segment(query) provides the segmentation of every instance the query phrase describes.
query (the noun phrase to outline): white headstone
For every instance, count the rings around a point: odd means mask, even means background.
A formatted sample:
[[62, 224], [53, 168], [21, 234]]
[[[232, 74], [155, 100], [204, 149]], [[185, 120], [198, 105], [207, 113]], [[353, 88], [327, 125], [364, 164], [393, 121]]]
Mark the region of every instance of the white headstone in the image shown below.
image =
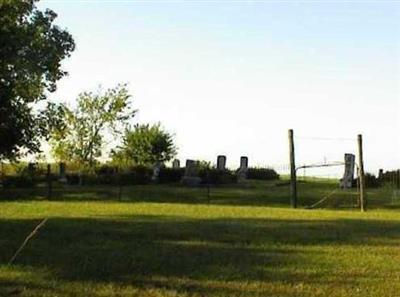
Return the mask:
[[157, 181], [158, 181], [160, 171], [162, 164], [161, 162], [156, 162], [153, 167], [153, 170], [152, 181], [156, 182]]
[[174, 159], [172, 165], [173, 168], [180, 168], [180, 163], [179, 159]]
[[248, 164], [248, 157], [244, 156], [243, 155], [240, 159], [240, 166], [237, 172], [239, 182], [245, 180], [247, 178]]
[[217, 169], [220, 170], [225, 170], [226, 168], [226, 156], [222, 155], [219, 155], [217, 158]]
[[187, 159], [189, 160], [186, 160], [186, 164], [185, 171], [184, 175], [182, 179], [182, 183], [189, 186], [195, 186], [200, 184], [201, 183], [201, 179], [202, 178], [198, 177], [198, 162], [191, 160]]
[[66, 164], [64, 162], [60, 162], [62, 163], [59, 163], [59, 181], [62, 182], [67, 182], [66, 173]]
[[343, 189], [350, 189], [352, 186], [354, 178], [355, 160], [355, 155], [351, 154], [345, 154], [344, 158], [345, 162], [345, 169], [343, 177], [340, 181], [340, 187]]

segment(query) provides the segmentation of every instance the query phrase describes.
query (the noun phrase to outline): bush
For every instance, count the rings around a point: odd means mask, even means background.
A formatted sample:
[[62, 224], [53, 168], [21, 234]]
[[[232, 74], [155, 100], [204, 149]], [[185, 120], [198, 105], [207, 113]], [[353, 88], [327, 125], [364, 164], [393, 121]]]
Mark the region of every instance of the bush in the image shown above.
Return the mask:
[[78, 173], [68, 173], [66, 174], [67, 184], [70, 185], [78, 185], [79, 183], [80, 178]]
[[115, 168], [107, 166], [102, 166], [94, 171], [93, 173], [82, 173], [81, 175], [77, 172], [73, 173], [69, 173], [66, 175], [67, 179], [67, 183], [70, 185], [78, 185], [82, 178], [82, 185], [125, 185], [146, 184], [150, 183], [152, 174], [152, 169], [144, 166], [137, 166], [129, 168], [119, 172], [116, 171]]
[[[374, 175], [370, 173], [365, 173], [365, 187], [368, 188], [376, 188], [381, 186], [381, 183], [378, 178]], [[356, 187], [358, 183], [358, 177], [355, 181]]]
[[398, 170], [394, 170], [390, 171], [387, 171], [383, 173], [382, 179], [384, 182], [393, 183], [397, 183], [400, 178], [400, 175]]
[[173, 183], [181, 181], [185, 171], [185, 168], [171, 168], [163, 167], [160, 169], [159, 176], [159, 182], [162, 183]]
[[121, 184], [126, 185], [146, 184], [150, 183], [153, 172], [152, 168], [151, 168], [144, 166], [136, 166], [128, 169], [128, 171], [123, 172], [119, 174], [119, 176]]
[[202, 182], [202, 183], [209, 184], [227, 184], [236, 183], [237, 181], [237, 177], [235, 173], [233, 171], [229, 170], [221, 170], [214, 168], [210, 168], [204, 167], [199, 169], [199, 177], [201, 178]]
[[274, 169], [266, 168], [248, 168], [247, 177], [248, 179], [263, 180], [275, 180], [279, 179], [279, 175], [277, 173]]
[[94, 171], [95, 171], [96, 175], [115, 175], [116, 171], [117, 173], [117, 168], [115, 166], [111, 166], [107, 165], [103, 164], [105, 165], [101, 165], [97, 167], [96, 167]]
[[108, 175], [103, 175], [92, 173], [84, 173], [80, 174], [76, 172], [74, 173], [70, 173], [66, 174], [67, 182], [68, 185], [81, 185], [94, 185], [110, 185], [115, 184], [117, 183], [113, 180], [116, 180], [116, 176]]
[[3, 187], [6, 188], [30, 188], [34, 187], [37, 183], [47, 181], [47, 177], [39, 167], [37, 163], [30, 167], [28, 165], [21, 164], [17, 164], [15, 174], [13, 175], [5, 176], [2, 181]]
[[[34, 182], [37, 183], [47, 183], [49, 178], [47, 175], [48, 174], [40, 174], [42, 175], [38, 175], [34, 177]], [[58, 175], [51, 173], [50, 175], [50, 179], [53, 181], [57, 181], [58, 179]]]
[[6, 188], [33, 188], [36, 184], [36, 182], [33, 176], [22, 174], [24, 175], [8, 176], [3, 179], [3, 187]]

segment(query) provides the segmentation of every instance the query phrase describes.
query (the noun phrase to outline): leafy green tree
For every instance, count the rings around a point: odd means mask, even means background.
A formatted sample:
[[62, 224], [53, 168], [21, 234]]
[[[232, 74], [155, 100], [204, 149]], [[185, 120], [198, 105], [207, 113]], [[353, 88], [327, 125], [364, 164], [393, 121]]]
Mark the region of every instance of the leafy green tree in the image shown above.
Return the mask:
[[4, 158], [13, 159], [24, 153], [31, 153], [40, 151], [40, 139], [47, 134], [46, 122], [41, 111], [37, 109], [36, 102], [46, 99], [46, 93], [56, 91], [56, 82], [67, 74], [61, 68], [61, 62], [73, 51], [75, 46], [72, 36], [65, 30], [61, 29], [53, 24], [57, 16], [52, 10], [41, 11], [36, 8], [34, 0], [17, 1], [13, 0], [0, 0], [0, 140], [0, 159]]
[[[127, 89], [126, 85], [121, 84], [113, 88], [109, 89], [104, 92], [84, 92], [79, 95], [77, 101], [77, 107], [72, 109], [64, 104], [59, 108], [55, 107], [52, 111], [53, 115], [59, 113], [59, 116], [54, 116], [56, 122], [53, 123], [50, 142], [53, 154], [59, 161], [75, 161], [82, 165], [92, 167], [96, 159], [101, 156], [105, 137], [108, 132], [115, 136], [126, 126], [128, 120], [134, 116], [136, 111], [131, 108], [130, 96]], [[59, 121], [60, 117], [63, 121]]]
[[121, 162], [121, 160], [133, 163], [139, 165], [153, 165], [157, 163], [163, 163], [172, 159], [176, 155], [177, 149], [173, 141], [173, 135], [162, 129], [161, 125], [159, 123], [151, 126], [149, 124], [135, 125], [133, 130], [126, 129], [122, 146], [117, 150], [112, 153], [113, 160], [117, 162]]

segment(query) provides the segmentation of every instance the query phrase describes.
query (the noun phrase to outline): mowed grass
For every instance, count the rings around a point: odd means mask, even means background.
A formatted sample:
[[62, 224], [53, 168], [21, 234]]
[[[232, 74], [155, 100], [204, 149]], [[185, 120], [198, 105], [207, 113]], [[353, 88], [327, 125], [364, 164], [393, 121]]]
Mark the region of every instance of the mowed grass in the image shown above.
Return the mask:
[[[104, 197], [100, 188], [69, 189], [55, 194], [52, 201], [24, 200], [3, 200], [0, 205], [0, 296], [308, 296], [400, 296], [400, 216], [395, 205], [390, 205], [390, 189], [369, 191], [373, 210], [362, 214], [351, 207], [355, 192], [339, 192], [334, 200], [347, 199], [346, 209], [310, 210], [285, 208], [288, 203], [288, 188], [267, 183], [250, 183], [242, 187], [224, 187], [212, 189], [210, 201], [203, 189], [191, 189], [169, 186], [145, 186], [126, 188], [121, 196], [122, 201], [112, 200], [114, 188]], [[332, 190], [336, 186], [333, 182], [300, 184], [302, 205], [310, 205]], [[24, 239], [43, 218], [49, 218], [46, 224], [30, 242], [12, 265], [6, 264]]]

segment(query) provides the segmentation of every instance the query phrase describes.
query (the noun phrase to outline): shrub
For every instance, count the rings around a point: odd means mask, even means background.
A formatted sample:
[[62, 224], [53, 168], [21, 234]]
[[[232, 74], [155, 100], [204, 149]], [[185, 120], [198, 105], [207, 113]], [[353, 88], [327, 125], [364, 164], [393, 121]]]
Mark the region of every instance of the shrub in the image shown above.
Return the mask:
[[171, 168], [163, 167], [160, 169], [159, 176], [159, 182], [162, 183], [172, 183], [179, 182], [182, 178], [184, 174], [185, 170], [185, 168]]
[[18, 164], [14, 175], [6, 176], [3, 178], [2, 183], [4, 188], [30, 188], [34, 187], [37, 183], [42, 181], [43, 177], [38, 169], [37, 164], [30, 168], [27, 165], [23, 166], [20, 164]]
[[118, 182], [118, 168], [114, 166], [110, 166], [105, 164], [99, 166], [95, 168], [94, 173], [95, 177], [91, 176], [89, 176], [89, 181], [99, 184], [110, 185], [119, 183]]
[[121, 184], [127, 185], [130, 184], [147, 184], [151, 182], [151, 178], [153, 173], [153, 169], [145, 166], [135, 166], [130, 168], [129, 167], [128, 171], [120, 173], [120, 180]]
[[[49, 176], [48, 178], [47, 174], [40, 174], [42, 175], [38, 175], [33, 178], [35, 183], [44, 183], [48, 182]], [[57, 181], [58, 179], [58, 175], [51, 173], [50, 175], [50, 179], [53, 181]]]
[[274, 169], [266, 168], [248, 168], [247, 177], [248, 179], [263, 180], [275, 180], [279, 179], [279, 175], [277, 173]]
[[23, 175], [7, 176], [3, 179], [3, 187], [6, 188], [31, 188], [35, 186], [36, 182], [32, 175], [21, 174]]
[[395, 183], [397, 183], [400, 178], [399, 170], [391, 170], [393, 171], [388, 171], [384, 172], [382, 178], [384, 182]]
[[67, 179], [67, 183], [70, 185], [78, 185], [82, 178], [82, 185], [118, 185], [120, 184], [125, 185], [146, 184], [150, 183], [152, 174], [152, 169], [144, 166], [137, 166], [126, 169], [122, 171], [118, 172], [112, 167], [105, 166], [95, 170], [93, 173], [84, 173], [80, 174], [77, 172], [73, 173], [69, 173], [66, 175]]
[[211, 168], [203, 167], [199, 169], [199, 176], [202, 180], [202, 183], [209, 184], [227, 184], [236, 183], [237, 181], [237, 177], [236, 175], [233, 171], [229, 170], [220, 170], [215, 168]]
[[101, 165], [95, 168], [95, 170], [94, 170], [97, 175], [113, 175], [117, 172], [117, 168], [114, 166], [107, 165], [103, 164], [105, 165]]
[[38, 163], [34, 168], [34, 170], [33, 174], [38, 177], [46, 176], [47, 174], [47, 164], [42, 163]]
[[110, 180], [110, 176], [106, 175], [100, 175], [93, 173], [85, 173], [73, 172], [75, 173], [70, 173], [66, 174], [67, 184], [70, 185], [79, 185], [81, 181], [82, 185], [94, 185], [107, 184], [111, 184]]
[[[365, 173], [364, 179], [366, 188], [376, 188], [381, 186], [382, 185], [382, 181], [381, 181], [374, 175], [370, 173]], [[354, 179], [353, 180], [352, 187], [356, 189], [359, 185], [359, 177], [358, 177]]]
[[78, 173], [68, 173], [66, 174], [67, 184], [70, 185], [78, 185], [79, 183], [80, 177]]
[[[381, 183], [378, 178], [374, 175], [370, 173], [365, 173], [365, 187], [368, 188], [376, 188], [381, 186]], [[358, 177], [356, 180], [356, 185], [357, 183]]]

